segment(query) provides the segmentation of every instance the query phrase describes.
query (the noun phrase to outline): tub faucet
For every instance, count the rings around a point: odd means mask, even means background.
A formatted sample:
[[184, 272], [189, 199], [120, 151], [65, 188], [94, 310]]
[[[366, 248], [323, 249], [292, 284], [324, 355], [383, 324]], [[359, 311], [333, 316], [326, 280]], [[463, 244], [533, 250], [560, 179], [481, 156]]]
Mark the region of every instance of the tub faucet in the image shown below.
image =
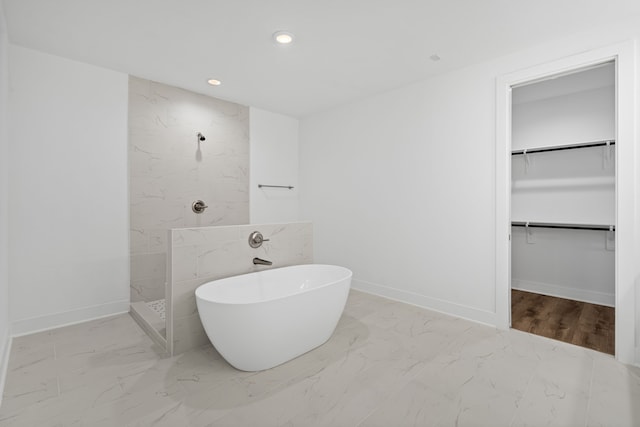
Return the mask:
[[253, 264], [256, 265], [267, 265], [269, 266], [273, 264], [271, 261], [264, 260], [256, 257], [254, 258], [253, 259]]

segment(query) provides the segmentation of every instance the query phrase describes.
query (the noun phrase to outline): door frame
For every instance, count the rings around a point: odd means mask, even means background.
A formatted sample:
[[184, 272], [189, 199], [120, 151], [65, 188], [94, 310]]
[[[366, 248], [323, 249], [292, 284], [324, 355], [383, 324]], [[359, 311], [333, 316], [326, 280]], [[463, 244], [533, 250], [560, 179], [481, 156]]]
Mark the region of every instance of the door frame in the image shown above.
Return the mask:
[[635, 178], [640, 171], [635, 140], [635, 41], [629, 41], [604, 47], [499, 76], [496, 83], [496, 238], [496, 327], [507, 330], [511, 324], [511, 251], [510, 247], [511, 219], [511, 95], [513, 86], [614, 60], [616, 67], [616, 124], [616, 231], [615, 254], [615, 356], [620, 362], [631, 364], [635, 362], [635, 299], [636, 261], [640, 252], [636, 246], [636, 235], [640, 229], [636, 204], [640, 199], [636, 197], [639, 188]]

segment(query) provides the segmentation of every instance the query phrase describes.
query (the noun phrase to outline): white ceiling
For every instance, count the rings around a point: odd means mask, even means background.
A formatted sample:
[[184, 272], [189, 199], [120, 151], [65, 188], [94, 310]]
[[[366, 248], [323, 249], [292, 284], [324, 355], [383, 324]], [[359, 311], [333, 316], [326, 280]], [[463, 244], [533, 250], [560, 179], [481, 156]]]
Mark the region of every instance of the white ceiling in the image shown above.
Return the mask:
[[[300, 117], [423, 79], [432, 75], [508, 53], [640, 13], [640, 0], [252, 0], [3, 0], [10, 41], [15, 44], [154, 80], [243, 104]], [[277, 47], [270, 37], [277, 30], [287, 30], [297, 35], [294, 45]], [[215, 88], [207, 85], [206, 80], [212, 77], [222, 80], [223, 84]], [[428, 59], [435, 52], [442, 58], [438, 63]]]

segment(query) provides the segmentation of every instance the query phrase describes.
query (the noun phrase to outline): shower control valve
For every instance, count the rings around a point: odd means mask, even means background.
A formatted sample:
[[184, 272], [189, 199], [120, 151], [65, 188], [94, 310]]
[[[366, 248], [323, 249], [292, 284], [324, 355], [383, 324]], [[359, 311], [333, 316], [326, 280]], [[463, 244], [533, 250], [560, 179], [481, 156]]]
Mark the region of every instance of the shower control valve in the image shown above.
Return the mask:
[[263, 235], [259, 232], [255, 231], [250, 234], [249, 239], [249, 241], [248, 239], [249, 245], [253, 248], [257, 248], [261, 246], [263, 242], [268, 241], [270, 240], [268, 239], [264, 239]]
[[192, 209], [194, 213], [199, 214], [203, 213], [208, 206], [206, 205], [204, 201], [200, 200], [197, 200], [192, 203]]

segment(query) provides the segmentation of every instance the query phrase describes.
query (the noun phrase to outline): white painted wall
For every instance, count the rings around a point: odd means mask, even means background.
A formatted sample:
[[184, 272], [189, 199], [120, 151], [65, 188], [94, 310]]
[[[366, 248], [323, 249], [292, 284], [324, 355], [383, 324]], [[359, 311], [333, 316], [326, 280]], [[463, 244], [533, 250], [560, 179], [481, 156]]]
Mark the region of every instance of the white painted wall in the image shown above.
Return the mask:
[[[298, 164], [299, 160], [298, 137], [298, 119], [252, 107], [250, 107], [250, 162], [251, 166], [250, 181], [250, 223], [286, 222], [299, 220], [299, 201]], [[293, 190], [277, 188], [258, 188], [258, 184], [265, 184], [293, 186]]]
[[496, 78], [501, 75], [640, 35], [638, 21], [625, 25], [605, 26], [596, 31], [580, 34], [446, 74], [303, 119], [300, 124], [301, 176], [301, 216], [315, 222], [315, 262], [338, 263], [354, 269], [354, 287], [489, 323], [496, 324], [495, 168]]
[[531, 236], [527, 239], [527, 231], [522, 227], [512, 227], [512, 288], [581, 301], [610, 306], [615, 306], [615, 237], [604, 231], [592, 231], [534, 228], [529, 230]]
[[8, 83], [8, 49], [9, 45], [6, 25], [2, 3], [0, 1], [0, 404], [1, 402], [9, 354], [10, 330], [9, 303], [9, 288], [8, 261], [9, 255], [8, 236], [9, 228], [8, 213], [9, 197], [8, 181], [9, 177], [8, 172], [9, 160], [8, 156], [9, 144], [7, 129]]
[[615, 225], [615, 147], [593, 147], [573, 150], [528, 154], [528, 165], [524, 155], [512, 156], [512, 186], [511, 213], [513, 221], [530, 221], [593, 224]]
[[518, 149], [573, 144], [615, 138], [615, 86], [608, 86], [588, 91], [571, 93], [566, 95], [513, 105], [512, 114], [512, 149]]
[[114, 313], [129, 310], [127, 165], [127, 75], [18, 47], [10, 46], [10, 85], [9, 168], [10, 188], [9, 221], [11, 316], [14, 335]]
[[494, 114], [492, 110], [494, 70], [486, 66], [477, 66], [438, 77], [301, 120], [301, 185], [305, 188], [301, 198], [302, 216], [314, 221], [316, 262], [342, 264], [354, 271], [353, 287], [489, 323], [494, 322], [494, 271], [493, 154]]

